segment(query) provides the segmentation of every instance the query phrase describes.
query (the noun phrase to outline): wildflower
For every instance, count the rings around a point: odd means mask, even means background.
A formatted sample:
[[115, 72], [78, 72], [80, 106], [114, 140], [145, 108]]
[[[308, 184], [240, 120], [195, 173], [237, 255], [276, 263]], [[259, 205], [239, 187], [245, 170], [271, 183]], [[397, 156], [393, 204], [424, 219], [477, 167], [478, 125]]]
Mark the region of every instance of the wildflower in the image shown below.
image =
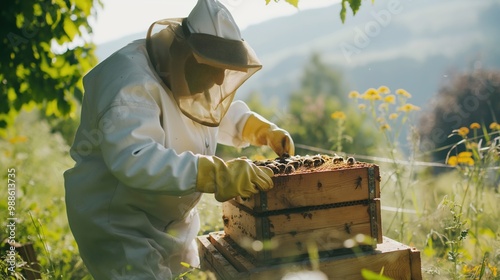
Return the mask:
[[457, 134], [461, 136], [462, 137], [466, 137], [468, 135], [469, 131], [470, 130], [466, 127], [462, 127], [457, 130]]
[[359, 104], [358, 107], [360, 110], [365, 110], [366, 109], [366, 105], [364, 104]]
[[332, 119], [345, 120], [346, 118], [346, 116], [344, 112], [340, 111], [337, 111], [333, 113], [332, 112], [331, 117]]
[[395, 96], [393, 95], [389, 95], [385, 97], [384, 100], [385, 103], [389, 103], [394, 104], [395, 102]]
[[407, 90], [402, 89], [398, 89], [397, 91], [396, 89], [396, 94], [403, 96], [407, 98], [411, 98], [412, 97], [411, 94], [406, 91]]
[[359, 92], [357, 91], [351, 91], [350, 93], [349, 91], [348, 97], [353, 99], [360, 98], [361, 98], [361, 96]]
[[25, 136], [15, 136], [17, 137], [13, 137], [9, 139], [9, 142], [12, 144], [20, 143], [24, 143], [27, 142], [28, 138]]
[[402, 106], [397, 109], [398, 111], [402, 111], [407, 113], [412, 111], [416, 111], [420, 110], [420, 107], [414, 105], [409, 103], [406, 103], [406, 104]]
[[379, 93], [376, 89], [372, 88], [370, 88], [363, 94], [362, 98], [368, 100], [380, 100], [382, 99]]
[[390, 89], [386, 86], [381, 86], [378, 88], [378, 92], [382, 94], [388, 94], [390, 93]]
[[494, 122], [490, 124], [489, 128], [492, 130], [500, 130], [500, 125], [496, 122]]
[[471, 166], [474, 165], [474, 161], [472, 158], [472, 153], [470, 152], [462, 152], [458, 154], [457, 158], [457, 162], [460, 164], [466, 164]]
[[448, 159], [447, 164], [451, 166], [456, 166], [458, 162], [457, 156], [450, 156]]
[[496, 277], [497, 275], [498, 277], [498, 271], [497, 267], [492, 265], [489, 262], [488, 264], [488, 268], [490, 269], [492, 276]]
[[480, 129], [481, 127], [481, 125], [479, 123], [475, 122], [470, 125], [470, 129]]
[[396, 119], [397, 117], [398, 119], [398, 114], [397, 113], [393, 113], [389, 115], [389, 119], [392, 120]]
[[383, 131], [388, 130], [391, 130], [391, 128], [389, 124], [386, 123], [384, 124], [379, 128]]
[[474, 165], [474, 160], [472, 157], [472, 152], [464, 151], [465, 152], [461, 152], [456, 156], [450, 156], [448, 159], [447, 164], [451, 166], [455, 166], [459, 164], [462, 165], [467, 165], [471, 166]]

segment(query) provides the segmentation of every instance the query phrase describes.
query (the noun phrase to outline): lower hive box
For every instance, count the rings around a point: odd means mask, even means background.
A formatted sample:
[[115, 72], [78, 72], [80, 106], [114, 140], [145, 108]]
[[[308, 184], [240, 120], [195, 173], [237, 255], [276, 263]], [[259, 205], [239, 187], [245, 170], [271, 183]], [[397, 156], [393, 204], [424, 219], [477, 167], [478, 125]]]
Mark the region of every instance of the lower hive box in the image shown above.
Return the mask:
[[223, 211], [224, 231], [227, 237], [253, 257], [258, 262], [282, 262], [306, 258], [312, 249], [323, 255], [333, 255], [360, 249], [367, 250], [375, 248], [377, 244], [382, 242], [380, 207], [379, 167], [373, 164], [358, 162], [352, 159], [346, 160], [323, 155], [315, 156], [297, 156], [269, 161], [256, 161], [256, 165], [264, 165], [273, 169], [275, 173], [273, 178], [274, 188], [267, 192], [261, 192], [247, 199], [237, 198], [223, 203]]
[[[254, 259], [239, 248], [234, 246], [233, 242], [222, 232], [213, 232], [208, 235], [198, 236], [197, 241], [200, 251], [201, 269], [213, 272], [216, 279], [225, 280], [278, 280], [290, 275], [295, 272], [320, 270], [329, 279], [356, 280], [366, 279], [362, 274], [363, 269], [382, 274], [392, 279], [411, 280], [422, 280], [420, 252], [415, 248], [408, 246], [386, 237], [383, 238], [383, 242], [377, 245], [373, 250], [319, 258], [314, 261], [309, 259], [278, 264], [257, 264]], [[297, 276], [286, 279], [309, 279]]]

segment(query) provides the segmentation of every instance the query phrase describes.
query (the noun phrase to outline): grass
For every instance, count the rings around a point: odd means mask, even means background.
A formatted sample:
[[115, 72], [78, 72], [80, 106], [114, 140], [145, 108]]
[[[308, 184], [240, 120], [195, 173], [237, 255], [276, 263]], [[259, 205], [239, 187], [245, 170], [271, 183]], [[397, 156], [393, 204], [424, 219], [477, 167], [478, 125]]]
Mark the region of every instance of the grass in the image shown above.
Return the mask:
[[[382, 205], [386, 207], [382, 214], [384, 235], [419, 249], [422, 257], [422, 268], [424, 279], [499, 279], [500, 254], [500, 204], [498, 164], [496, 130], [487, 129], [490, 139], [484, 139], [480, 148], [477, 144], [479, 139], [472, 137], [472, 132], [459, 145], [467, 146], [466, 150], [472, 153], [460, 157], [450, 146], [451, 164], [456, 159], [456, 165], [447, 167], [449, 171], [437, 176], [431, 174], [425, 166], [420, 166], [417, 161], [418, 154], [411, 155], [410, 160], [402, 156], [398, 135], [402, 129], [411, 128], [411, 110], [404, 106], [408, 100], [407, 96], [404, 104], [390, 103], [387, 108], [379, 106], [383, 100], [367, 100], [358, 98], [355, 102], [365, 102], [365, 114], [375, 114], [375, 120], [388, 141], [381, 151], [390, 162], [380, 164], [382, 174]], [[0, 142], [0, 165], [3, 169], [0, 178], [7, 183], [7, 168], [16, 168], [16, 216], [17, 220], [16, 239], [19, 243], [34, 242], [43, 279], [91, 279], [79, 256], [77, 247], [68, 227], [65, 210], [62, 172], [73, 164], [67, 153], [69, 148], [60, 135], [52, 133], [48, 123], [38, 120], [36, 114], [23, 114], [16, 124]], [[202, 222], [201, 234], [222, 229], [221, 205], [208, 195], [203, 197], [199, 205]], [[17, 274], [10, 274], [3, 250], [0, 264], [0, 279], [22, 279], [20, 272], [24, 265], [18, 258]], [[0, 194], [0, 219], [7, 221], [7, 192], [3, 190]], [[193, 268], [193, 272], [184, 276], [189, 279], [214, 279], [209, 273]], [[345, 137], [336, 134], [335, 138], [342, 142]], [[344, 125], [348, 125], [349, 116], [344, 116]], [[397, 164], [398, 160], [406, 161], [407, 165]], [[372, 277], [370, 272], [364, 271], [365, 277]], [[389, 117], [394, 113], [399, 113], [398, 118]], [[343, 145], [339, 144], [335, 148], [340, 149]], [[8, 237], [2, 232], [2, 239]]]

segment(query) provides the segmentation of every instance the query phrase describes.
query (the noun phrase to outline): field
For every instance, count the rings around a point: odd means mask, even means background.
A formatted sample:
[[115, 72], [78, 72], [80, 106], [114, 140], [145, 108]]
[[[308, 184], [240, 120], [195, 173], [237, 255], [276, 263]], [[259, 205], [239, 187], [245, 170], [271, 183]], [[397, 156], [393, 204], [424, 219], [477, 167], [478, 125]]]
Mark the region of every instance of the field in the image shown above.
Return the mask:
[[[450, 155], [447, 165], [442, 164], [441, 168], [447, 170], [436, 176], [427, 165], [415, 160], [416, 156], [405, 158], [398, 153], [395, 142], [388, 141], [388, 147], [393, 147], [382, 160], [372, 160], [381, 167], [381, 184], [383, 235], [419, 249], [422, 255], [422, 270], [424, 279], [500, 279], [500, 212], [498, 140], [498, 127], [493, 126], [486, 128], [488, 135], [478, 148], [479, 140], [471, 136], [475, 126], [471, 126], [470, 133], [464, 134], [464, 130], [450, 133], [469, 135], [461, 144], [468, 145], [466, 151]], [[78, 254], [78, 250], [68, 227], [65, 210], [63, 180], [62, 173], [73, 164], [68, 155], [68, 146], [60, 135], [52, 133], [47, 122], [39, 120], [36, 114], [23, 114], [16, 124], [0, 142], [0, 161], [3, 190], [0, 195], [0, 216], [4, 224], [8, 224], [11, 218], [15, 218], [15, 241], [22, 243], [33, 242], [41, 267], [42, 279], [91, 279]], [[221, 206], [209, 195], [205, 195], [198, 207], [202, 216], [202, 234], [222, 229]], [[22, 279], [21, 271], [25, 265], [20, 259], [16, 258], [16, 273], [11, 274], [7, 247], [3, 247], [0, 268], [0, 279]], [[194, 269], [185, 277], [195, 279], [211, 277], [208, 273]], [[4, 244], [12, 235], [8, 227], [1, 235]], [[8, 203], [11, 189], [15, 191], [15, 205]], [[337, 119], [342, 120], [341, 115], [337, 114]], [[382, 133], [388, 132], [386, 126]], [[369, 159], [356, 158], [361, 161]]]

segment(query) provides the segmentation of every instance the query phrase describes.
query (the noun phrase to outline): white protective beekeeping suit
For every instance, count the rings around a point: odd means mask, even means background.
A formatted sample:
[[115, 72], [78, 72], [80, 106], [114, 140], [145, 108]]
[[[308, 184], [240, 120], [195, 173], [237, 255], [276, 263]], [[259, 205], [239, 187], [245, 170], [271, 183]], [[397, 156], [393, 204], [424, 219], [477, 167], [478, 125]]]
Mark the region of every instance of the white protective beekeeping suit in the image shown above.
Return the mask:
[[[215, 0], [200, 0], [186, 21], [172, 19], [158, 23], [167, 27], [155, 35], [148, 34], [148, 40], [135, 41], [118, 51], [94, 68], [84, 79], [85, 94], [82, 106], [81, 122], [70, 154], [77, 164], [65, 173], [65, 180], [67, 211], [71, 229], [79, 246], [82, 258], [95, 279], [169, 279], [182, 272], [181, 260], [198, 267], [199, 261], [194, 240], [199, 230], [199, 219], [195, 207], [202, 193], [196, 191], [199, 155], [214, 155], [217, 142], [240, 147], [252, 142], [243, 139], [242, 131], [248, 118], [254, 115], [242, 101], [233, 102], [234, 91], [249, 77], [261, 67], [252, 50], [239, 36], [239, 31], [228, 11]], [[181, 56], [184, 45], [193, 50], [196, 60], [227, 69], [224, 79], [229, 84], [217, 85], [203, 92], [190, 92], [183, 77], [185, 69], [176, 69], [187, 56]], [[205, 48], [206, 44], [222, 44], [220, 38], [230, 39], [234, 48], [239, 49], [235, 60], [210, 48]], [[172, 47], [173, 51], [163, 51], [163, 46]]]

